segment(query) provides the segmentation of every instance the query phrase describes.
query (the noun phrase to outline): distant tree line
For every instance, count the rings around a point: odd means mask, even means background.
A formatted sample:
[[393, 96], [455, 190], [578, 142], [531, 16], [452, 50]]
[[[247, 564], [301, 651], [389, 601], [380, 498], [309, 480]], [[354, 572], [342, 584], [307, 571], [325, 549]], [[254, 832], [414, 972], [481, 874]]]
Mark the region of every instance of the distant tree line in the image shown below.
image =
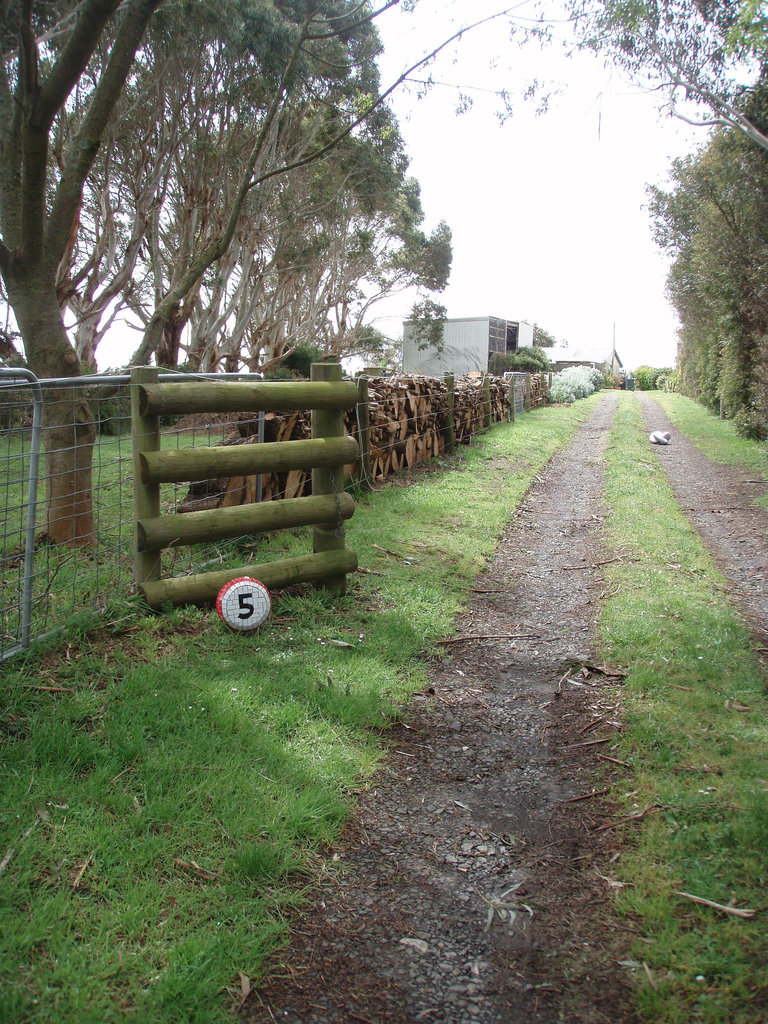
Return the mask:
[[[681, 322], [679, 354], [680, 390], [716, 411], [722, 410], [745, 436], [765, 439], [768, 420], [768, 178], [768, 151], [738, 130], [722, 128], [715, 131], [708, 144], [694, 154], [673, 163], [671, 189], [649, 188], [656, 241], [673, 259], [667, 290]], [[758, 84], [744, 97], [743, 108], [749, 123], [768, 135], [768, 70], [764, 70]]]
[[[671, 189], [650, 189], [656, 239], [673, 259], [667, 290], [681, 322], [679, 366], [681, 390], [733, 419], [741, 434], [765, 438], [768, 415], [768, 166], [768, 20], [765, 2], [754, 0], [565, 0], [580, 46], [602, 54], [610, 65], [619, 68], [641, 87], [654, 89], [664, 110], [690, 124], [711, 127], [712, 133], [701, 151], [673, 164]], [[676, 377], [666, 374], [666, 386], [677, 386]]]

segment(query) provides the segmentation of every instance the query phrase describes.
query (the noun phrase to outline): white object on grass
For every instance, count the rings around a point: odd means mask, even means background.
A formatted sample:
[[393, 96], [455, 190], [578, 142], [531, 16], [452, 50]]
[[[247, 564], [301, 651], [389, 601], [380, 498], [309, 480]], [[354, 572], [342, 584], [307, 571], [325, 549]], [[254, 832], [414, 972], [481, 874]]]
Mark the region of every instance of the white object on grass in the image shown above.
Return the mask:
[[271, 601], [267, 588], [257, 580], [249, 577], [238, 577], [224, 585], [217, 596], [216, 609], [220, 618], [233, 629], [239, 631], [248, 631], [256, 628], [264, 622], [270, 613]]

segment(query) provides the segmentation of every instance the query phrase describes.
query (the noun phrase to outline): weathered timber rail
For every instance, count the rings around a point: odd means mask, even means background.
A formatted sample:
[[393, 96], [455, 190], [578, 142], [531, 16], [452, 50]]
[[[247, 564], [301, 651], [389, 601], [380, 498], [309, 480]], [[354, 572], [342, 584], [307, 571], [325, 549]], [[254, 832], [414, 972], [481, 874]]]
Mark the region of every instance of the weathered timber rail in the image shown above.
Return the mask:
[[[358, 385], [343, 380], [340, 363], [313, 364], [311, 382], [204, 383], [158, 384], [156, 368], [138, 368], [132, 372], [131, 404], [134, 481], [134, 574], [137, 587], [151, 607], [212, 601], [222, 586], [236, 575], [254, 576], [268, 587], [278, 588], [301, 582], [314, 582], [343, 594], [347, 575], [357, 569], [357, 556], [345, 547], [343, 522], [354, 513], [354, 501], [343, 492], [344, 465], [360, 460], [358, 441], [344, 434], [344, 411], [358, 403]], [[254, 445], [201, 447], [172, 451], [161, 451], [160, 415], [277, 410], [296, 413], [311, 409], [311, 438]], [[168, 579], [161, 579], [161, 551], [167, 547], [291, 528], [298, 525], [314, 525], [312, 555]], [[160, 515], [160, 484], [198, 481], [221, 475], [247, 477], [284, 472], [311, 472], [313, 496], [225, 508], [208, 508], [182, 517]]]

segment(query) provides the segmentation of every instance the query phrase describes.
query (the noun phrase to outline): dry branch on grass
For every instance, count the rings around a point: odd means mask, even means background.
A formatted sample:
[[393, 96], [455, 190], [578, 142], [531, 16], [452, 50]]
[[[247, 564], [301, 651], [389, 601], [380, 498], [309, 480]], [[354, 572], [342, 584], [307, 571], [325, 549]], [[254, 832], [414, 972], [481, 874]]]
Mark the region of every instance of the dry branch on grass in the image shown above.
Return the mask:
[[719, 911], [728, 915], [744, 919], [751, 919], [758, 912], [754, 909], [740, 908], [722, 904], [711, 900], [681, 891], [675, 891], [675, 895], [678, 895], [698, 904], [706, 906]]

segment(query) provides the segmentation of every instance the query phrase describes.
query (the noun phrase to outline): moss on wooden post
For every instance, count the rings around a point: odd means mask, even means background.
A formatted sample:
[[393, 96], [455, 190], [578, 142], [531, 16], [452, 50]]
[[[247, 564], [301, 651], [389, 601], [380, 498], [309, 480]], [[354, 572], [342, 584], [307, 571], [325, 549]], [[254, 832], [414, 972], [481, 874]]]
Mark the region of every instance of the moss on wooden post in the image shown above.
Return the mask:
[[515, 403], [516, 397], [516, 380], [513, 372], [509, 379], [508, 386], [509, 405], [508, 420], [510, 422], [514, 422], [516, 417]]
[[158, 378], [158, 369], [153, 367], [139, 367], [131, 370], [131, 404], [134, 504], [134, 538], [133, 542], [134, 562], [134, 578], [137, 586], [160, 578], [161, 558], [159, 550], [141, 550], [139, 546], [138, 520], [156, 517], [160, 515], [160, 488], [158, 483], [144, 483], [141, 474], [141, 460], [143, 455], [159, 451], [160, 447], [159, 417], [154, 414], [142, 414], [140, 407], [140, 385], [155, 383]]
[[532, 377], [531, 373], [526, 373], [525, 388], [524, 409], [526, 412], [530, 412], [532, 407]]
[[446, 415], [444, 428], [445, 450], [448, 454], [455, 449], [455, 379], [453, 373], [446, 373], [444, 377], [446, 389]]
[[309, 384], [305, 381], [249, 382], [225, 381], [185, 382], [181, 389], [177, 383], [160, 384], [156, 383], [140, 388], [141, 412], [162, 415], [213, 412], [265, 411], [270, 412], [284, 412], [309, 408], [338, 410], [351, 407], [356, 399], [356, 385], [351, 381], [344, 381], [332, 383]]
[[[311, 413], [312, 439], [343, 437], [344, 433], [343, 411], [339, 410], [314, 408]], [[313, 468], [312, 473], [312, 495], [331, 495], [337, 498], [343, 490], [344, 480], [344, 462], [334, 466]], [[318, 524], [313, 529], [313, 550], [315, 554], [344, 550], [345, 536], [342, 517], [339, 513], [337, 524], [333, 526]], [[312, 382], [340, 382], [342, 378], [342, 368], [339, 362], [311, 363], [310, 378]], [[321, 582], [334, 593], [343, 595], [346, 591], [346, 575], [342, 573], [329, 575]]]
[[[259, 504], [247, 504], [233, 507], [204, 510], [185, 514], [145, 518], [138, 521], [137, 527], [139, 551], [200, 543], [229, 538], [290, 529], [322, 522], [335, 527], [338, 521], [339, 507], [332, 496], [311, 496], [270, 501]], [[354, 513], [354, 500], [348, 493], [339, 495], [342, 518], [347, 519]]]

